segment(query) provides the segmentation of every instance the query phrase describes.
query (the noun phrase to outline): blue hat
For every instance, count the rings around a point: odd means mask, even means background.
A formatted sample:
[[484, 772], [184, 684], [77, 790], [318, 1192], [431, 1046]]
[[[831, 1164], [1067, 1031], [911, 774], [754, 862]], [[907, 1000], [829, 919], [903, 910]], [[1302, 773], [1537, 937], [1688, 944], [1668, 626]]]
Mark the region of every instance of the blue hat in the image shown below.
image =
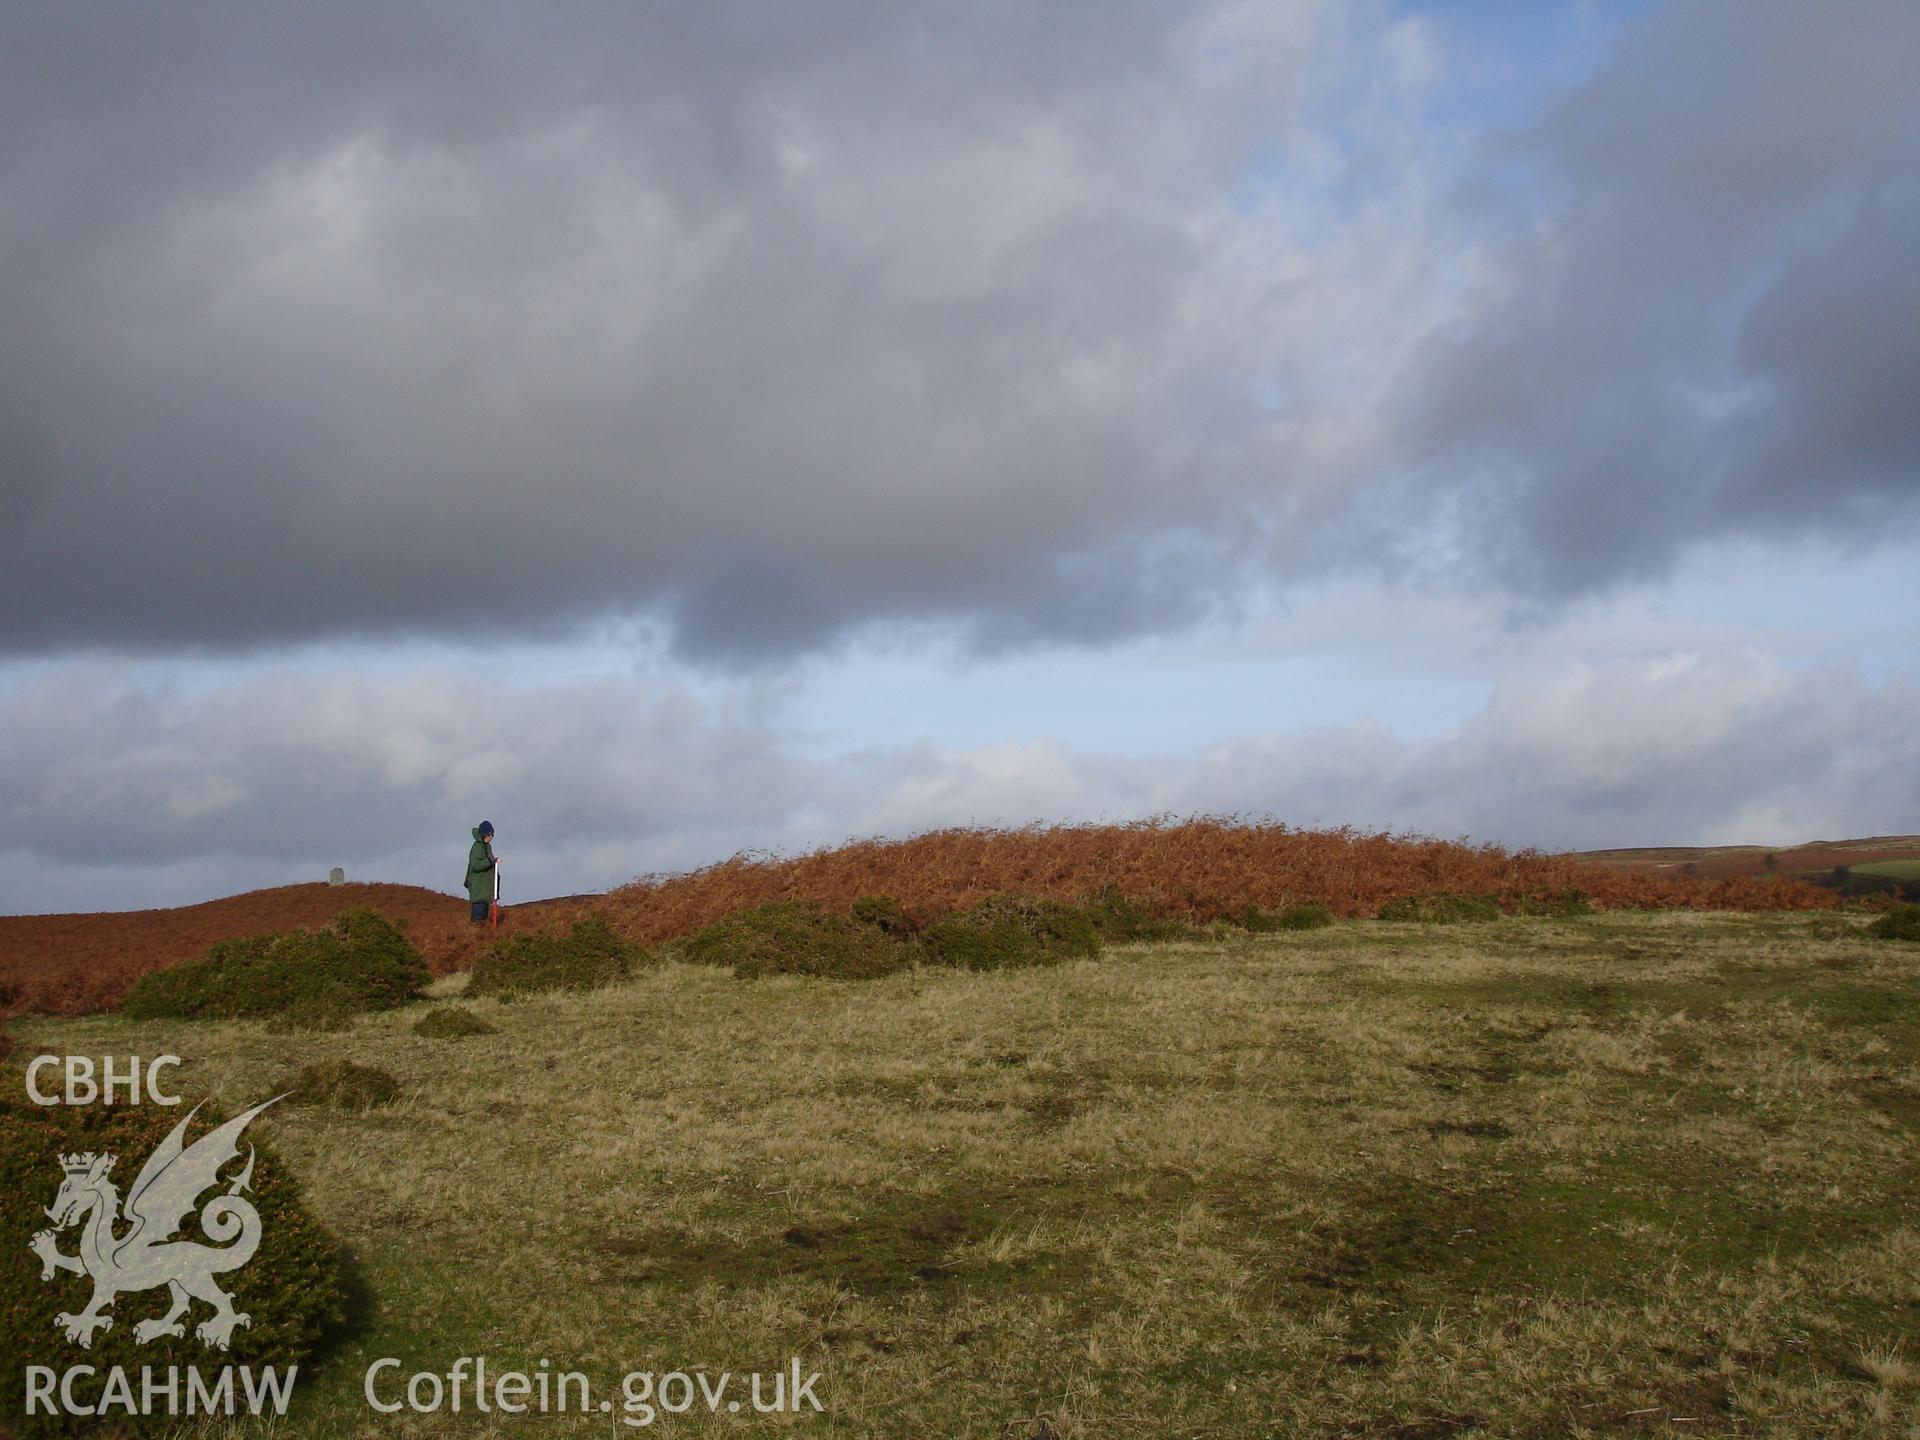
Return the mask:
[[484, 836], [492, 836], [495, 832], [495, 828], [490, 821], [483, 820], [478, 827], [480, 834]]

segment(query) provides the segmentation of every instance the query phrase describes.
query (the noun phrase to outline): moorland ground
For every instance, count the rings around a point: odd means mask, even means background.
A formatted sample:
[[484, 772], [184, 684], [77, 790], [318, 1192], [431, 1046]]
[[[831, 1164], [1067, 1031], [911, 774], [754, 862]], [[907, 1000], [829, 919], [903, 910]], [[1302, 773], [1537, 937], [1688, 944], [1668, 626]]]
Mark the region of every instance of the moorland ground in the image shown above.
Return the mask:
[[[1255, 907], [1317, 901], [1346, 917], [1372, 916], [1395, 900], [1452, 892], [1498, 897], [1505, 907], [1578, 890], [1599, 908], [1773, 910], [1835, 907], [1841, 896], [1803, 881], [1807, 873], [1829, 874], [1842, 859], [1882, 864], [1920, 858], [1920, 837], [1886, 837], [1770, 852], [1754, 846], [1713, 851], [1609, 851], [1582, 858], [1351, 829], [1303, 830], [1275, 822], [1203, 816], [1150, 818], [1126, 823], [947, 828], [899, 840], [854, 840], [795, 856], [743, 853], [687, 873], [642, 878], [602, 896], [572, 896], [507, 907], [502, 923], [508, 934], [558, 931], [590, 907], [630, 941], [651, 945], [689, 934], [726, 915], [771, 902], [805, 900], [844, 912], [860, 897], [884, 893], [922, 919], [965, 908], [989, 896], [1022, 893], [1066, 902], [1111, 888], [1165, 916], [1203, 923]], [[414, 885], [290, 885], [173, 909], [65, 915], [0, 916], [0, 1019], [18, 1013], [81, 1014], [115, 1008], [142, 975], [197, 957], [219, 940], [326, 925], [345, 906], [369, 906], [402, 923], [436, 975], [469, 968], [490, 935], [467, 924], [467, 902]]]
[[[544, 1357], [616, 1399], [626, 1370], [774, 1371], [798, 1355], [826, 1412], [785, 1422], [694, 1412], [655, 1420], [670, 1435], [735, 1434], [759, 1424], [817, 1436], [1221, 1436], [1912, 1435], [1920, 1421], [1920, 974], [1914, 945], [1867, 939], [1862, 915], [1618, 912], [1449, 926], [1350, 921], [1325, 930], [1110, 947], [1096, 958], [1007, 974], [920, 970], [876, 981], [734, 980], [725, 970], [666, 963], [593, 993], [475, 1002], [449, 976], [430, 1000], [329, 1032], [286, 1035], [259, 1023], [21, 1018], [12, 1070], [34, 1053], [183, 1055], [180, 1089], [237, 1107], [263, 1098], [290, 1061], [347, 1059], [391, 1072], [399, 1095], [370, 1109], [280, 1106], [257, 1124], [303, 1181], [309, 1206], [355, 1254], [367, 1298], [355, 1327], [306, 1370], [281, 1435], [487, 1435], [501, 1417], [372, 1415], [360, 1387], [373, 1358], [443, 1375], [460, 1355], [531, 1372]], [[427, 1007], [470, 1010], [497, 1033], [433, 1040], [413, 1031]], [[545, 1418], [540, 1434], [638, 1433], [596, 1416]]]

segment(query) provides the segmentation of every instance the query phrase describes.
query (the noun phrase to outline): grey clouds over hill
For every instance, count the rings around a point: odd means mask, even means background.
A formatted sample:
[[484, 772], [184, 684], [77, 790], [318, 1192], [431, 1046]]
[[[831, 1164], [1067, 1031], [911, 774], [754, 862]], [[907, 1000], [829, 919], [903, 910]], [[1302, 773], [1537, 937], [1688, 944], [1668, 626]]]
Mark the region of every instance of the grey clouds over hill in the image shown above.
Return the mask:
[[683, 659], [742, 667], [805, 653], [875, 621], [947, 621], [978, 650], [1168, 632], [1330, 566], [1492, 583], [1532, 605], [1663, 572], [1693, 543], [1733, 534], [1910, 537], [1920, 457], [1920, 105], [1920, 11], [1907, 4], [1676, 6], [1631, 23], [1592, 75], [1516, 130], [1459, 112], [1472, 77], [1444, 23], [1358, 5], [997, 4], [937, 8], [825, 1], [795, 6], [7, 6], [0, 27], [0, 565], [8, 584], [0, 653], [225, 651], [316, 639], [553, 635], [607, 617], [656, 617]]

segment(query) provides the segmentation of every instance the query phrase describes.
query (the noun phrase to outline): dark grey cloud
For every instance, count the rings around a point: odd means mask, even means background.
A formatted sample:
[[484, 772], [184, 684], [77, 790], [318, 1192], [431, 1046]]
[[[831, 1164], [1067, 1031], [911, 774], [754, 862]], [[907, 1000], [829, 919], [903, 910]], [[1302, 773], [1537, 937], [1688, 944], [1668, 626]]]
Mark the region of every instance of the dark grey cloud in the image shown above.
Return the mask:
[[[1920, 286], [1910, 257], [1920, 252], [1920, 105], [1907, 78], [1920, 63], [1920, 9], [1895, 1], [1842, 6], [1673, 4], [1625, 33], [1619, 58], [1527, 132], [1487, 142], [1476, 199], [1510, 231], [1486, 250], [1483, 278], [1458, 317], [1433, 337], [1408, 378], [1406, 440], [1427, 491], [1479, 537], [1489, 567], [1523, 590], [1548, 597], [1597, 588], [1623, 576], [1663, 574], [1688, 543], [1726, 534], [1790, 537], [1815, 530], [1855, 538], [1892, 529], [1910, 536], [1920, 485]], [[1496, 173], [1524, 198], [1505, 205], [1492, 201]]]
[[1151, 813], [1269, 813], [1294, 824], [1346, 824], [1562, 849], [1641, 843], [1780, 843], [1909, 830], [1920, 801], [1920, 690], [1909, 675], [1872, 686], [1853, 671], [1797, 672], [1754, 650], [1562, 666], [1504, 684], [1452, 734], [1407, 742], [1372, 724], [1241, 735], [1188, 756], [1105, 755], [1046, 738], [964, 747], [911, 743], [803, 755], [755, 705], [616, 680], [508, 688], [445, 672], [394, 678], [267, 671], [191, 688], [121, 680], [101, 663], [62, 663], [0, 697], [11, 760], [0, 778], [0, 913], [178, 904], [257, 886], [320, 878], [337, 863], [354, 879], [402, 880], [452, 891], [469, 826], [491, 817], [519, 898], [604, 888], [643, 873], [691, 868], [745, 849], [794, 852], [858, 835], [906, 836], [947, 825], [1131, 819]]
[[[1184, 116], [1207, 27], [1150, 4], [986, 7], [942, 14], [880, 4], [537, 7], [19, 7], [0, 20], [0, 266], [10, 324], [0, 359], [10, 525], [0, 541], [16, 595], [3, 634], [13, 651], [87, 644], [239, 643], [414, 629], [473, 634], [654, 604], [675, 618], [684, 651], [748, 658], [802, 646], [877, 613], [956, 613], [1049, 602], [1054, 555], [1151, 527], [1181, 469], [1162, 460], [1161, 368], [1200, 384], [1195, 358], [1167, 355], [1197, 258], [1186, 224], [1229, 177], [1238, 137]], [[1302, 65], [1312, 36], [1267, 44]], [[1284, 126], [1284, 94], [1258, 116]]]
[[[927, 8], [857, 0], [717, 4], [14, 6], [0, 12], [0, 472], [1, 652], [275, 645], [314, 637], [539, 634], [615, 615], [658, 614], [684, 657], [747, 664], [808, 649], [878, 618], [957, 620], [981, 649], [1170, 629], [1335, 553], [1315, 540], [1343, 513], [1390, 514], [1360, 557], [1375, 564], [1427, 529], [1432, 496], [1469, 515], [1453, 564], [1553, 592], [1656, 568], [1685, 540], [1738, 528], [1881, 527], [1914, 483], [1912, 243], [1914, 14], [1905, 6], [1687, 8], [1654, 19], [1600, 77], [1489, 163], [1523, 170], [1539, 225], [1514, 240], [1515, 203], [1473, 186], [1420, 118], [1440, 31], [1365, 5], [1170, 7], [1142, 0]], [[1441, 302], [1461, 274], [1492, 261], [1503, 281]]]

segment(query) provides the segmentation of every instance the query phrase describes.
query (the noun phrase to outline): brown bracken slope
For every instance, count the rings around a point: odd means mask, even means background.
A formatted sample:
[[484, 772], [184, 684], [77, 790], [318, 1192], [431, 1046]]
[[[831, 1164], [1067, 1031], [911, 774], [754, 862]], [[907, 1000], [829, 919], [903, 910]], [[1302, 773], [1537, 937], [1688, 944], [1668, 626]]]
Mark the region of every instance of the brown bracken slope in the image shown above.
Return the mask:
[[[1835, 894], [1792, 878], [1783, 864], [1728, 867], [1648, 851], [1568, 856], [1343, 829], [1314, 831], [1232, 817], [1152, 818], [1127, 824], [1031, 826], [1022, 829], [950, 828], [903, 840], [860, 839], [793, 857], [739, 855], [687, 874], [643, 879], [601, 897], [577, 896], [509, 908], [502, 923], [506, 932], [550, 930], [591, 904], [632, 940], [656, 945], [738, 909], [777, 900], [805, 900], [844, 910], [860, 895], [888, 894], [922, 919], [965, 906], [988, 895], [1017, 892], [1068, 900], [1109, 885], [1165, 914], [1203, 922], [1252, 907], [1317, 900], [1346, 917], [1372, 916], [1389, 900], [1446, 891], [1497, 895], [1507, 902], [1578, 889], [1602, 908], [1808, 909], [1837, 904]], [[323, 924], [348, 905], [368, 905], [404, 922], [436, 974], [466, 967], [488, 934], [467, 924], [465, 900], [408, 885], [316, 883], [275, 888], [172, 910], [0, 918], [0, 1016], [29, 1010], [74, 1015], [113, 1007], [141, 974], [203, 954], [214, 940]]]
[[[467, 966], [485, 935], [469, 923], [467, 901], [420, 887], [379, 883], [309, 883], [266, 889], [190, 906], [139, 911], [0, 917], [0, 1016], [29, 1010], [58, 1014], [81, 1014], [114, 1007], [142, 974], [202, 955], [215, 941], [253, 934], [326, 926], [342, 909], [366, 905], [404, 924], [436, 975]], [[505, 930], [549, 927], [580, 902], [556, 901], [508, 909], [502, 918]]]
[[901, 841], [859, 840], [792, 858], [737, 856], [686, 875], [642, 880], [611, 892], [606, 903], [617, 929], [648, 944], [683, 934], [739, 908], [780, 900], [810, 900], [843, 910], [861, 895], [886, 894], [922, 917], [967, 905], [988, 895], [1015, 891], [1064, 900], [1110, 885], [1165, 914], [1205, 922], [1245, 908], [1319, 900], [1344, 917], [1372, 916], [1389, 900], [1446, 891], [1497, 895], [1507, 901], [1579, 889], [1601, 908], [1797, 909], [1830, 907], [1836, 898], [1817, 887], [1791, 880], [1686, 876], [1588, 864], [1571, 857], [1342, 828], [1316, 831], [1229, 817], [1152, 818], [1131, 823], [946, 829]]

